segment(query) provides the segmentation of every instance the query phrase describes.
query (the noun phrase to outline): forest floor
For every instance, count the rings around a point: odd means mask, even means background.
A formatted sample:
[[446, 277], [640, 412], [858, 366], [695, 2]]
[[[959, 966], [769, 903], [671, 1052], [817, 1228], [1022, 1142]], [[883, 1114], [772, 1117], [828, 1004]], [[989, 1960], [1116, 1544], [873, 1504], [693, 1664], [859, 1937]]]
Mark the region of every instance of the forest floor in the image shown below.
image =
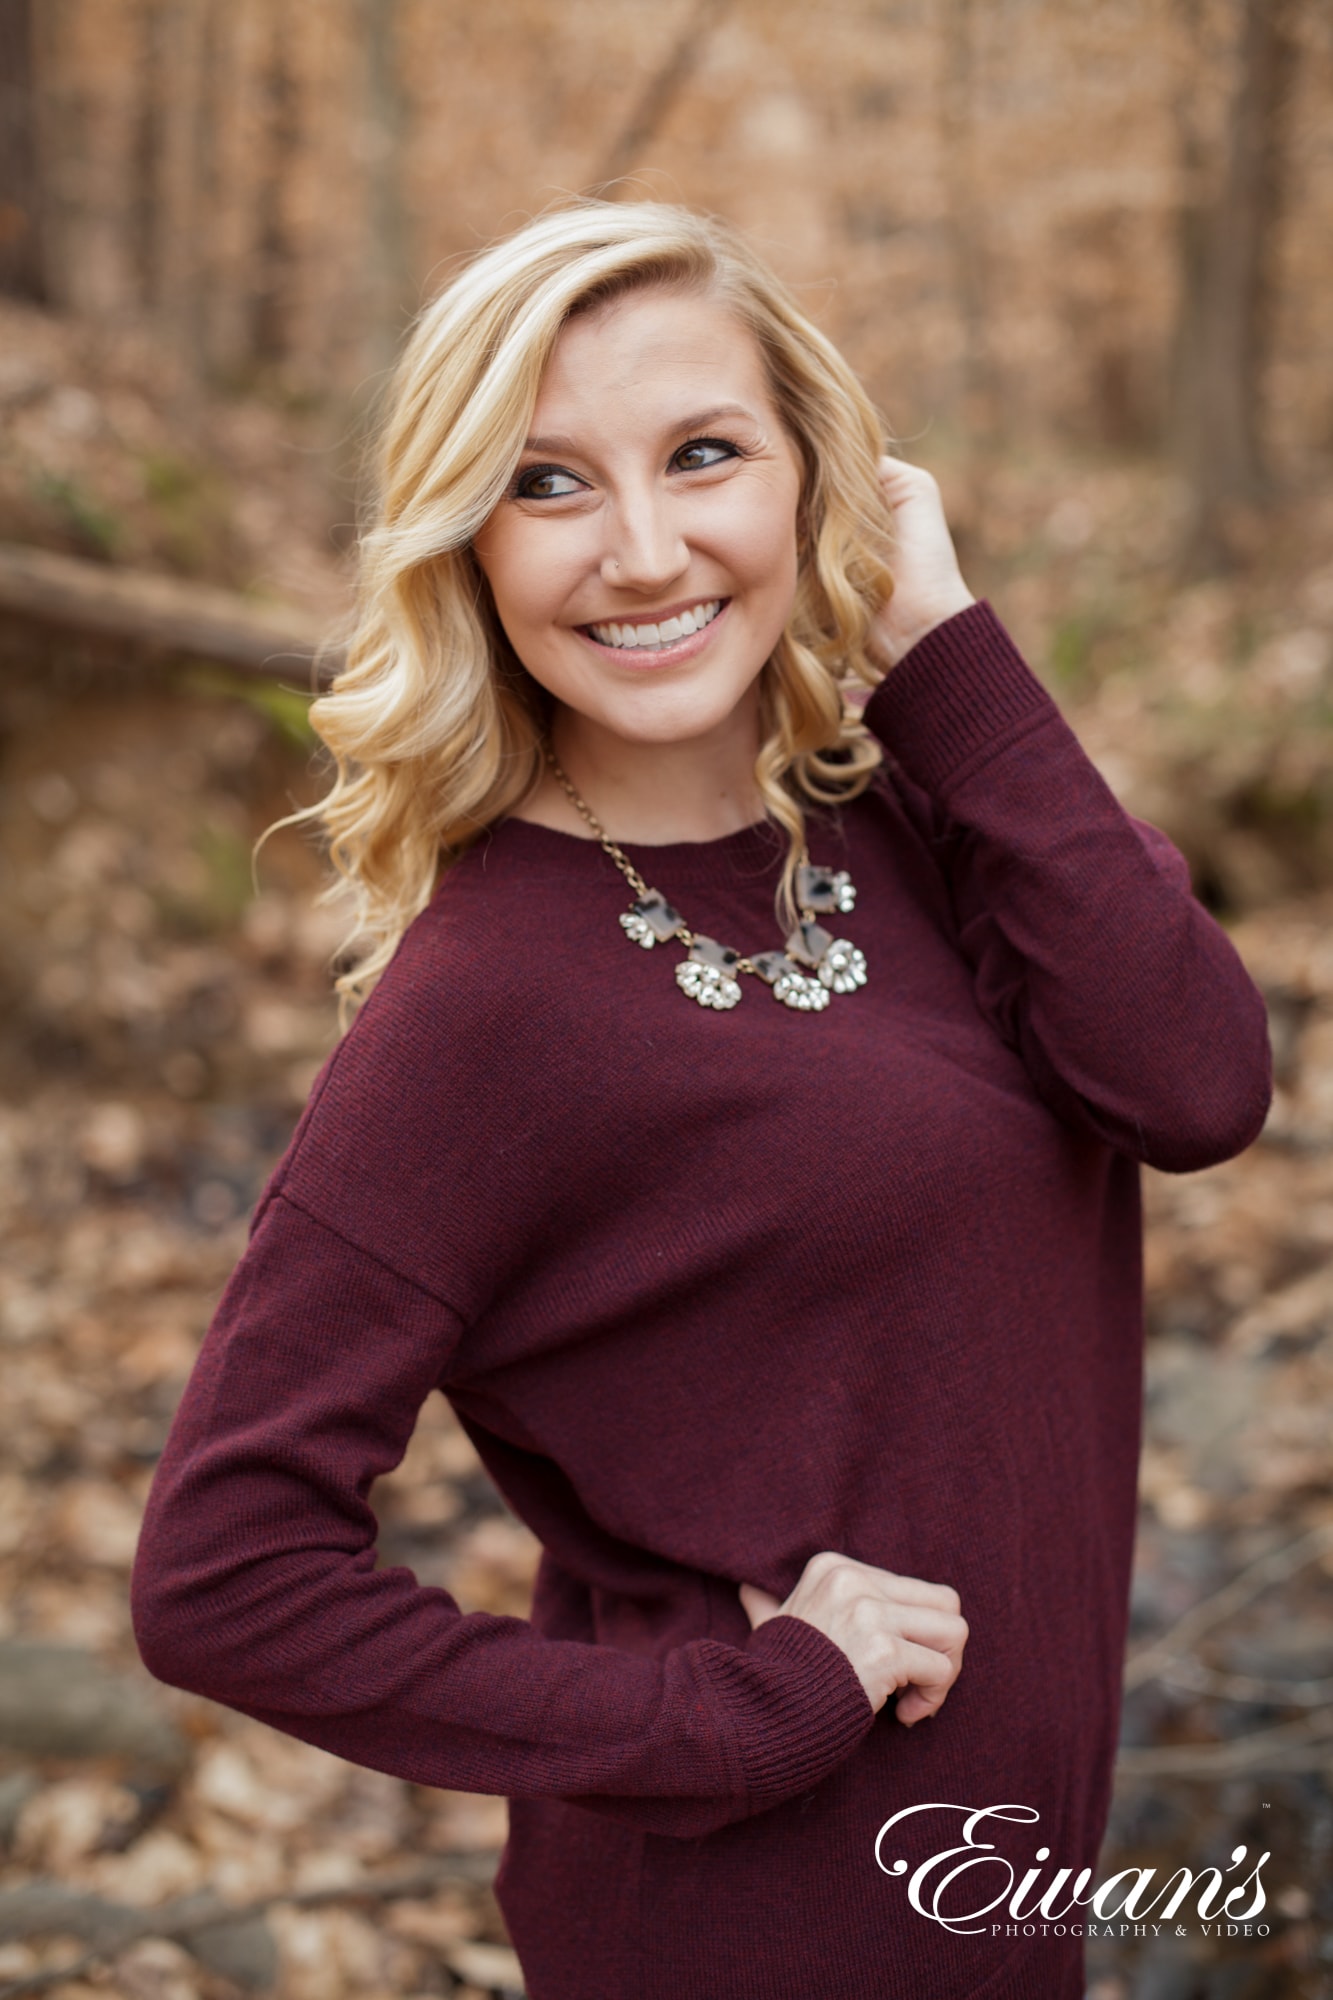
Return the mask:
[[[321, 871], [312, 847], [291, 829], [270, 840], [251, 883], [251, 843], [316, 787], [300, 696], [198, 667], [126, 661], [18, 634], [0, 680], [0, 1333], [6, 1391], [0, 1481], [0, 1992], [48, 1990], [64, 2000], [225, 2000], [273, 1986], [285, 2000], [517, 1993], [520, 1978], [488, 1880], [505, 1830], [503, 1801], [427, 1790], [366, 1772], [149, 1680], [136, 1660], [126, 1605], [127, 1575], [151, 1471], [204, 1328], [245, 1239], [246, 1216], [337, 1033], [327, 968], [342, 926], [313, 902]], [[1333, 991], [1333, 491], [1300, 495], [1232, 578], [1181, 584], [1168, 562], [1180, 497], [1155, 463], [1030, 449], [989, 467], [981, 513], [970, 469], [942, 445], [935, 464], [969, 562], [1124, 801], [1176, 837], [1270, 1003], [1279, 1090], [1265, 1135], [1238, 1161], [1182, 1178], [1147, 1173], [1148, 1407], [1121, 1778], [1102, 1867], [1225, 1867], [1236, 1846], [1265, 1853], [1266, 1934], [1102, 1938], [1089, 1954], [1094, 2000], [1328, 2000], [1333, 1991]], [[336, 502], [291, 452], [304, 416], [253, 409], [205, 411], [183, 445], [134, 351], [93, 379], [73, 333], [38, 341], [29, 315], [0, 375], [0, 530], [88, 554], [132, 559], [317, 604], [341, 591]], [[403, 1465], [375, 1490], [384, 1554], [474, 1609], [526, 1612], [537, 1544], [497, 1498], [443, 1399], [432, 1400]], [[192, 1897], [211, 1893], [251, 1914], [204, 1928]]]

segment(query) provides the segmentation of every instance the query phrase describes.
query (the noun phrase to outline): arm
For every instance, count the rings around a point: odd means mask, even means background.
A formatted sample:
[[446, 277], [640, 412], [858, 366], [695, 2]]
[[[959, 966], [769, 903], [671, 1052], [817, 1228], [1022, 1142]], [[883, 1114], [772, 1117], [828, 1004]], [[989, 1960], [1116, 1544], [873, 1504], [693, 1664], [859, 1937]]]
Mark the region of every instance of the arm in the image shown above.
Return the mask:
[[208, 1333], [154, 1482], [132, 1581], [134, 1628], [146, 1665], [161, 1679], [217, 1700], [350, 1760], [434, 1787], [573, 1799], [655, 1832], [689, 1836], [707, 1832], [800, 1795], [840, 1763], [871, 1724], [873, 1710], [847, 1658], [813, 1626], [785, 1616], [755, 1631], [744, 1649], [704, 1638], [654, 1661], [599, 1645], [543, 1638], [523, 1619], [462, 1611], [446, 1591], [421, 1587], [406, 1568], [375, 1569], [371, 1482], [401, 1460], [421, 1405], [444, 1373], [461, 1327], [449, 1306], [348, 1243], [281, 1193], [270, 1193]]
[[867, 704], [866, 720], [900, 765], [898, 792], [948, 878], [960, 946], [973, 968], [978, 1004], [1018, 1053], [1052, 1109], [1123, 1152], [1167, 1171], [1191, 1171], [1234, 1155], [1259, 1135], [1270, 1099], [1271, 1073], [1264, 1004], [1225, 934], [1192, 896], [1187, 866], [1166, 837], [1122, 809], [985, 601], [954, 613], [921, 637], [893, 668]]
[[1272, 1094], [1265, 1005], [1224, 933], [1193, 898], [1185, 862], [1163, 835], [1123, 811], [987, 603], [976, 604], [960, 573], [936, 481], [924, 470], [887, 457], [879, 470], [894, 529], [894, 588], [871, 627], [867, 648], [889, 670], [865, 709], [865, 720], [898, 760], [896, 782], [904, 806], [938, 859], [951, 894], [959, 944], [973, 968], [978, 1005], [1024, 1061], [1039, 1093], [1055, 1112], [1129, 1155], [1165, 1170], [1189, 1171], [1229, 1157], [1258, 1137]]

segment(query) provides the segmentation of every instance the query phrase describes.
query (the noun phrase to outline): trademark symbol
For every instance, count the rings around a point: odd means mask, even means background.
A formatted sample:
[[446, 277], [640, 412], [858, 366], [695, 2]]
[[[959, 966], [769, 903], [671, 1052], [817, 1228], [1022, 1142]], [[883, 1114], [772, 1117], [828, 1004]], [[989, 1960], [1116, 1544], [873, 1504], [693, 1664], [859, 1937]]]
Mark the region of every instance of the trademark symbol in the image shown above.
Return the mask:
[[1270, 1809], [1270, 1802], [1262, 1802], [1262, 1809]]

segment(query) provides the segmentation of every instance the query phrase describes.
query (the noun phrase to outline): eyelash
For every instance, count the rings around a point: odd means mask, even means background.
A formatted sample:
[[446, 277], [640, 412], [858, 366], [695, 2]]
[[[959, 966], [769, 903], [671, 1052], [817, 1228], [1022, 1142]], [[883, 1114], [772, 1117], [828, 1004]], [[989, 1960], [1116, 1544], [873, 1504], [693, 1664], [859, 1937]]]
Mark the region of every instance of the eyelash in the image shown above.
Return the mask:
[[[732, 457], [738, 458], [746, 455], [734, 441], [716, 437], [700, 437], [688, 440], [673, 455], [673, 459], [678, 458], [685, 452], [704, 447], [714, 447], [722, 450]], [[683, 468], [681, 469], [698, 470], [708, 469], [704, 467]]]
[[[515, 477], [511, 487], [511, 497], [519, 499], [557, 499], [571, 497], [568, 495], [539, 495], [526, 491], [528, 483], [544, 477], [556, 476], [577, 477], [565, 467], [555, 464], [543, 464], [523, 468]], [[698, 437], [687, 440], [673, 455], [673, 463], [686, 452], [710, 446], [723, 451], [731, 458], [741, 458], [747, 455], [742, 448], [732, 440], [715, 437]], [[709, 466], [680, 467], [681, 471], [700, 471], [710, 469]]]

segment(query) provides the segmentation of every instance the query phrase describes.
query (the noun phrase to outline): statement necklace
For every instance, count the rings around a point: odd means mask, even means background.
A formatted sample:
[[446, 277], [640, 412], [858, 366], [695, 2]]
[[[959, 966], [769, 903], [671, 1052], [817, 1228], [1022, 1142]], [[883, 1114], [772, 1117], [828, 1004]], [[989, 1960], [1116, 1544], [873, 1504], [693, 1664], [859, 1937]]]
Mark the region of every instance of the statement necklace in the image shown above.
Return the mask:
[[743, 996], [737, 974], [752, 974], [766, 983], [778, 1001], [798, 1011], [821, 1011], [835, 994], [851, 994], [867, 982], [865, 955], [851, 942], [836, 937], [816, 921], [817, 913], [852, 911], [856, 892], [847, 872], [814, 868], [804, 850], [796, 872], [796, 894], [801, 919], [782, 948], [747, 957], [713, 939], [688, 929], [680, 914], [659, 891], [649, 888], [622, 849], [611, 839], [565, 773], [549, 743], [543, 747], [546, 760], [571, 801], [635, 893], [635, 901], [618, 919], [630, 941], [648, 949], [677, 937], [688, 949], [688, 957], [675, 965], [676, 982], [685, 995], [707, 1009], [728, 1010]]

